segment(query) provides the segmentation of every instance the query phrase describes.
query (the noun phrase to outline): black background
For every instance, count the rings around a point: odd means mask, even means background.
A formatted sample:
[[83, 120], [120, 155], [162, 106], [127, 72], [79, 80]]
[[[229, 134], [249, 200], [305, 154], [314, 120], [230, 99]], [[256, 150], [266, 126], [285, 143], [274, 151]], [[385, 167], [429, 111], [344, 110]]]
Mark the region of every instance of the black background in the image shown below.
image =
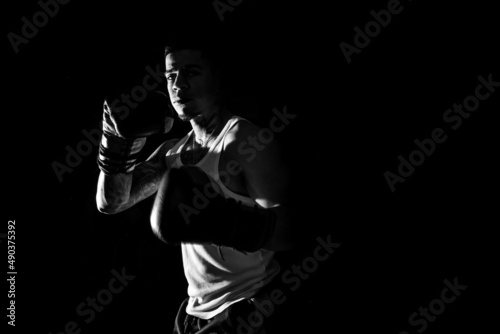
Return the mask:
[[[297, 250], [281, 255], [283, 272], [312, 254], [318, 235], [342, 244], [296, 291], [287, 293], [288, 301], [277, 308], [277, 332], [342, 333], [417, 331], [408, 324], [408, 317], [440, 296], [445, 279], [469, 286], [424, 332], [428, 333], [453, 333], [464, 329], [483, 332], [495, 322], [494, 246], [497, 242], [493, 230], [497, 218], [498, 129], [498, 89], [455, 131], [442, 122], [444, 111], [474, 93], [480, 75], [499, 81], [498, 22], [493, 5], [476, 1], [437, 3], [429, 1], [402, 1], [403, 10], [348, 64], [338, 45], [343, 41], [353, 45], [354, 26], [362, 27], [372, 19], [369, 11], [385, 9], [388, 1], [295, 2], [246, 0], [219, 19], [210, 1], [132, 2], [71, 1], [15, 54], [8, 40], [4, 37], [5, 94], [2, 173], [7, 185], [3, 203], [4, 227], [9, 219], [16, 219], [16, 330], [31, 329], [41, 333], [60, 333], [68, 321], [77, 321], [83, 333], [119, 332], [170, 333], [179, 304], [187, 295], [179, 248], [164, 246], [151, 235], [148, 220], [149, 200], [119, 215], [105, 216], [95, 209], [97, 172], [96, 149], [59, 182], [51, 164], [65, 161], [67, 145], [73, 148], [85, 138], [81, 130], [99, 127], [104, 95], [116, 82], [144, 77], [144, 67], [162, 62], [162, 40], [170, 35], [200, 33], [223, 40], [229, 51], [233, 95], [244, 102], [238, 112], [265, 127], [276, 107], [298, 116], [277, 137], [284, 148], [292, 170], [303, 230], [303, 243]], [[443, 127], [449, 138], [392, 193], [383, 176], [385, 170], [396, 172], [400, 154], [406, 157], [416, 148], [413, 140], [427, 138], [435, 127]], [[124, 269], [136, 278], [88, 325], [76, 313], [76, 307], [108, 285], [112, 268]], [[30, 17], [41, 8], [34, 0], [9, 4], [4, 12], [5, 36], [10, 32], [20, 34], [23, 16]], [[184, 133], [189, 129], [178, 122], [173, 133], [147, 141], [145, 156], [164, 140]]]

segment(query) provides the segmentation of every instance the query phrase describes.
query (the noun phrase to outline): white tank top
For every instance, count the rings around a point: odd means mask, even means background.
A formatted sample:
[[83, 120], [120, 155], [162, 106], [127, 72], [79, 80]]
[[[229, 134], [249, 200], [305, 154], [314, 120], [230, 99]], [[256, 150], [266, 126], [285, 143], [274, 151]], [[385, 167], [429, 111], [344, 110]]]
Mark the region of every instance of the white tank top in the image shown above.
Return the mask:
[[[185, 313], [204, 319], [209, 319], [222, 312], [230, 305], [243, 299], [251, 298], [279, 272], [279, 265], [273, 257], [275, 252], [262, 249], [258, 251], [243, 253], [227, 247], [219, 247], [212, 245], [205, 245], [181, 243], [184, 270], [188, 285], [188, 291], [189, 301]], [[228, 132], [240, 121], [248, 121], [240, 117], [232, 116], [225, 125], [205, 156], [195, 165], [204, 171], [217, 183], [225, 198], [232, 198], [248, 206], [258, 205], [252, 198], [235, 193], [228, 189], [220, 179], [219, 170], [219, 162], [224, 146], [224, 139]], [[171, 149], [166, 153], [166, 163], [168, 168], [177, 168], [183, 165], [181, 159], [181, 153], [185, 144], [193, 134], [192, 130]]]

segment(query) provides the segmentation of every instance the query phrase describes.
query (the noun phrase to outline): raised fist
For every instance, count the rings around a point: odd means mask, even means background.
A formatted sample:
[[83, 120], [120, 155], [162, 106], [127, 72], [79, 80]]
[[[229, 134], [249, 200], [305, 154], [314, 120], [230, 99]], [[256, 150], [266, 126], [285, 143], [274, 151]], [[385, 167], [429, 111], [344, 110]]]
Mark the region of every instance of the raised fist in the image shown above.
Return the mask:
[[106, 133], [128, 139], [133, 139], [150, 136], [154, 134], [162, 134], [167, 133], [171, 130], [174, 120], [174, 114], [170, 106], [168, 97], [163, 93], [159, 91], [150, 91], [144, 100], [135, 104], [135, 108], [131, 108], [123, 106], [116, 107], [118, 99], [106, 98], [104, 102], [103, 125], [103, 131]]

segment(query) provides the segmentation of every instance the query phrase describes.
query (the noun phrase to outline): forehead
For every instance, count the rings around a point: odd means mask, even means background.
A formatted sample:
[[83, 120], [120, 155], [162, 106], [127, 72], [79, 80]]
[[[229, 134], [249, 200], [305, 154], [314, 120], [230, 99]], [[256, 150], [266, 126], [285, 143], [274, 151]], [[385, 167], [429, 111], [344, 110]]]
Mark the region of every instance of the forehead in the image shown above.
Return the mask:
[[173, 70], [185, 67], [190, 67], [195, 65], [202, 67], [206, 65], [206, 61], [202, 58], [201, 51], [197, 50], [178, 50], [180, 51], [175, 51], [166, 55], [165, 59], [166, 71]]

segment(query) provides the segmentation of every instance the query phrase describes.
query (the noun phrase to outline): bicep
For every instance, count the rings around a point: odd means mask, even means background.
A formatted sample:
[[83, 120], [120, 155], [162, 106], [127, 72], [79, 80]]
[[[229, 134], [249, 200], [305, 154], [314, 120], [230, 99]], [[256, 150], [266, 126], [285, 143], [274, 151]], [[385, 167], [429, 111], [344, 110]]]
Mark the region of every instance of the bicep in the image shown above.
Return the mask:
[[230, 137], [230, 143], [227, 145], [230, 150], [232, 158], [237, 161], [241, 168], [244, 184], [249, 196], [253, 198], [261, 207], [268, 208], [283, 204], [288, 202], [289, 190], [288, 192], [289, 176], [288, 169], [284, 161], [281, 149], [278, 143], [274, 140], [267, 143], [260, 143], [260, 146], [255, 146], [254, 154], [250, 155], [241, 154], [243, 146], [249, 137], [256, 137], [255, 132], [259, 130], [254, 126], [247, 126], [237, 129], [241, 131]]
[[250, 196], [260, 205], [265, 208], [273, 207], [288, 202], [288, 171], [281, 157], [279, 147], [275, 144], [270, 144], [261, 151], [259, 151], [252, 162], [242, 162], [242, 167], [245, 185]]
[[263, 248], [265, 249], [279, 251], [293, 248], [297, 243], [294, 230], [293, 215], [290, 194], [290, 173], [284, 159], [280, 146], [277, 141], [273, 140], [267, 143], [260, 143], [260, 146], [254, 145], [255, 150], [255, 154], [249, 155], [242, 154], [241, 148], [246, 144], [250, 142], [249, 138], [258, 138], [258, 134], [259, 128], [252, 125], [245, 125], [237, 129], [229, 138], [228, 148], [231, 153], [231, 158], [237, 161], [241, 168], [243, 179], [247, 193], [252, 198], [262, 207], [268, 209], [274, 214], [276, 223], [271, 236]]
[[278, 143], [274, 141], [265, 144], [264, 148], [256, 153], [253, 159], [249, 160], [240, 157], [239, 163], [242, 168], [245, 184], [248, 194], [262, 207], [271, 210], [276, 219], [273, 233], [263, 248], [269, 250], [280, 251], [290, 249], [297, 245], [297, 239], [294, 230], [293, 215], [290, 194], [290, 174]]

